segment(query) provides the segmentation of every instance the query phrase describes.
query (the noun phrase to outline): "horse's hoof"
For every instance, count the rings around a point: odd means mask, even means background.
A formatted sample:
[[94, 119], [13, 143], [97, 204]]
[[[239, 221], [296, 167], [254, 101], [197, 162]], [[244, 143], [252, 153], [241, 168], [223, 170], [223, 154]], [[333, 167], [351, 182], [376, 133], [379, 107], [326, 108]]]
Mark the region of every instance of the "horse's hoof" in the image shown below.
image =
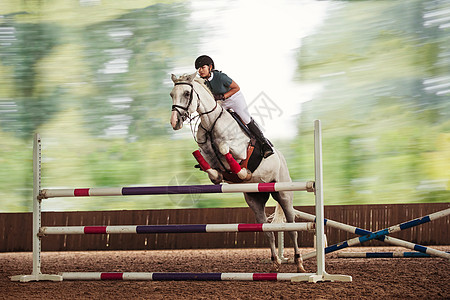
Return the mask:
[[274, 260], [273, 261], [271, 269], [271, 272], [279, 272], [281, 265], [281, 259], [277, 258]]
[[246, 169], [247, 171], [247, 175], [245, 179], [243, 180], [245, 181], [249, 181], [252, 177], [252, 172], [250, 170]]
[[207, 171], [210, 181], [214, 184], [218, 184], [222, 182], [223, 180], [223, 176], [216, 170], [212, 169], [208, 169]]
[[304, 265], [297, 265], [297, 273], [306, 273], [306, 271], [304, 267], [302, 266]]
[[297, 266], [297, 272], [300, 273], [306, 273], [306, 271], [303, 265], [303, 261], [300, 254], [296, 254], [294, 258], [294, 262]]
[[242, 168], [237, 174], [240, 179], [244, 181], [247, 181], [251, 179], [252, 178], [252, 174], [248, 169], [244, 168]]

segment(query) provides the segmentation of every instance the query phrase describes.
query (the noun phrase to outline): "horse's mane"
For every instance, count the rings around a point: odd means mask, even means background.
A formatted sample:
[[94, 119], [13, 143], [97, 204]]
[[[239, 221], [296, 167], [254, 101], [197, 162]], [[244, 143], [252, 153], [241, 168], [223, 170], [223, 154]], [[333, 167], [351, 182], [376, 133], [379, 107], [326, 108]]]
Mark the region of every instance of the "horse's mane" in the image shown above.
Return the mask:
[[205, 82], [205, 79], [196, 77], [194, 80], [195, 81], [201, 85], [212, 97], [213, 95], [211, 91], [207, 86]]
[[[213, 95], [211, 91], [207, 86], [205, 82], [205, 79], [197, 77], [196, 78], [195, 76], [194, 81], [198, 83], [213, 97]], [[184, 82], [189, 81], [189, 74], [183, 74], [175, 81], [180, 82]]]

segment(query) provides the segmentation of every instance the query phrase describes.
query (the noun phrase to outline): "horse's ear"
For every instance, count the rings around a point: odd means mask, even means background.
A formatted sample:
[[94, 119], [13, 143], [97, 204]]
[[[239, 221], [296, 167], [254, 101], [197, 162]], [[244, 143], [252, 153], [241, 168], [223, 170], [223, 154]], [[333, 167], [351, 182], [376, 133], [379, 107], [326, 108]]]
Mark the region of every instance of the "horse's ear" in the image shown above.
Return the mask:
[[171, 74], [171, 78], [174, 83], [176, 83], [177, 77], [173, 74]]
[[188, 76], [188, 81], [192, 82], [196, 76], [197, 74], [197, 72], [194, 73], [189, 75]]

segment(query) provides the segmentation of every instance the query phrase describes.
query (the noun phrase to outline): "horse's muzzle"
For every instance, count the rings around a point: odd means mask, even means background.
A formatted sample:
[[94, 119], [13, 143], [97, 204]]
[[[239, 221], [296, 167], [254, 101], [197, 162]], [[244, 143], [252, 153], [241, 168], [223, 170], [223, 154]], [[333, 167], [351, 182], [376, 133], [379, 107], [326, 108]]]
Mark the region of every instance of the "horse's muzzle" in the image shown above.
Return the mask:
[[174, 130], [178, 130], [182, 128], [183, 126], [183, 122], [184, 122], [183, 118], [177, 110], [173, 110], [172, 113], [170, 122]]

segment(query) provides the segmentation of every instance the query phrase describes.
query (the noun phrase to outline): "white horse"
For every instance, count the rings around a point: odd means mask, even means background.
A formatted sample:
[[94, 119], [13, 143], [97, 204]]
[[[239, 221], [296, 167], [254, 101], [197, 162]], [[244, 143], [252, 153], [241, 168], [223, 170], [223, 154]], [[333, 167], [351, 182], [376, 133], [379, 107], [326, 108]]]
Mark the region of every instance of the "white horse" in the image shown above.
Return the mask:
[[[205, 84], [203, 79], [197, 78], [195, 73], [178, 77], [172, 74], [172, 80], [175, 85], [170, 94], [173, 101], [171, 123], [174, 130], [181, 129], [186, 118], [190, 118], [191, 114], [198, 112], [201, 121], [195, 138], [201, 151], [194, 153], [202, 168], [206, 172], [213, 183], [217, 184], [223, 181], [223, 171], [232, 170], [238, 177], [246, 182], [264, 183], [269, 182], [291, 182], [291, 180], [285, 158], [278, 150], [274, 148], [274, 154], [262, 160], [257, 169], [252, 173], [244, 168], [240, 168], [236, 161], [245, 160], [250, 139], [243, 131], [228, 111], [215, 101], [213, 96]], [[293, 207], [293, 192], [289, 191], [267, 193], [244, 193], [245, 200], [254, 213], [257, 223], [266, 223], [265, 205], [271, 195], [280, 205], [284, 213], [287, 222], [292, 223], [295, 218], [295, 211]], [[272, 264], [272, 271], [279, 271], [281, 260], [276, 253], [274, 232], [265, 232], [270, 244]], [[294, 245], [295, 255], [294, 260], [297, 267], [297, 272], [305, 272], [297, 240], [298, 236], [297, 232], [289, 232]]]

